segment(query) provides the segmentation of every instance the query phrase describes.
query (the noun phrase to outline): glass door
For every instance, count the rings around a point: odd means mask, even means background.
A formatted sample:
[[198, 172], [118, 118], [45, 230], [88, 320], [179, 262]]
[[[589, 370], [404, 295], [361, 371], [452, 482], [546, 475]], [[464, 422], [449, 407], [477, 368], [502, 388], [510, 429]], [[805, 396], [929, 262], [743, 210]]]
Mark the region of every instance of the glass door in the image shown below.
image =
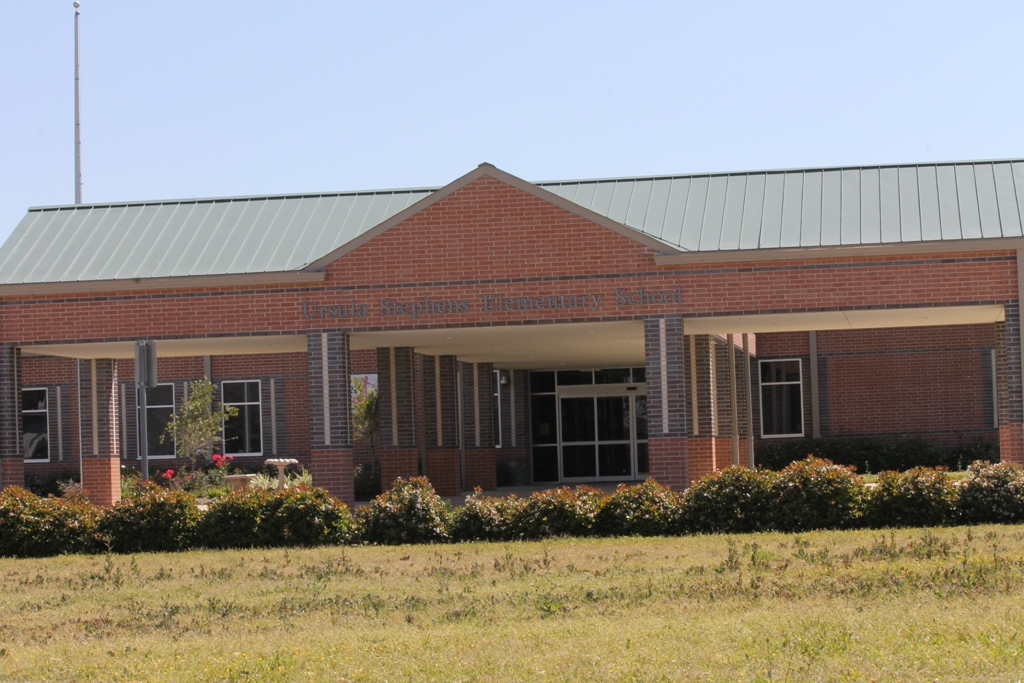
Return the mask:
[[629, 480], [645, 478], [648, 470], [647, 454], [646, 398], [643, 384], [626, 386], [575, 386], [560, 388], [558, 392], [558, 418], [561, 473], [562, 481]]

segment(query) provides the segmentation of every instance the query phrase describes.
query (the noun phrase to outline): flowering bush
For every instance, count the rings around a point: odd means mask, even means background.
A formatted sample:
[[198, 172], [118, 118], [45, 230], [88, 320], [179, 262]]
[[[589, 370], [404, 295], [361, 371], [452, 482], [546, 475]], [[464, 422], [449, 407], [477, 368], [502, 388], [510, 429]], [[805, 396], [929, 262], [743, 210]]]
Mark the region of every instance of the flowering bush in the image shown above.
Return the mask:
[[514, 525], [513, 533], [516, 538], [535, 539], [557, 536], [587, 536], [593, 534], [597, 515], [601, 507], [602, 492], [586, 485], [573, 488], [568, 487], [536, 492], [524, 500]]
[[396, 479], [392, 488], [357, 511], [358, 537], [363, 542], [388, 545], [411, 543], [430, 543], [445, 542], [451, 540], [451, 507], [438, 496], [427, 478], [420, 477], [405, 479]]
[[202, 545], [213, 548], [277, 547], [282, 546], [312, 546], [342, 543], [349, 540], [352, 532], [352, 516], [347, 506], [322, 489], [297, 487], [281, 490], [245, 489], [223, 497], [214, 502], [201, 520], [198, 531], [199, 541]]
[[852, 467], [838, 466], [827, 460], [810, 457], [805, 460], [792, 463], [780, 472], [771, 487], [771, 518], [773, 527], [782, 531], [800, 531], [825, 528], [829, 529], [853, 527], [858, 523], [863, 513], [864, 489], [862, 481], [855, 475]]
[[867, 494], [864, 521], [868, 526], [881, 527], [936, 526], [952, 523], [953, 519], [956, 491], [952, 483], [942, 472], [927, 468], [916, 468], [905, 472], [882, 472], [875, 487], [869, 489]]
[[759, 531], [770, 527], [770, 500], [773, 484], [777, 476], [774, 472], [753, 470], [738, 465], [727, 469], [711, 473], [693, 484], [682, 496], [680, 516], [681, 530], [691, 533], [735, 533]]
[[596, 532], [602, 535], [634, 535], [647, 536], [664, 535], [670, 533], [678, 527], [678, 521], [680, 501], [678, 494], [650, 479], [640, 484], [631, 486], [620, 484], [613, 495], [605, 499], [596, 519]]
[[522, 511], [525, 501], [513, 495], [508, 497], [492, 497], [483, 495], [478, 488], [475, 493], [467, 497], [463, 506], [454, 509], [452, 525], [452, 535], [455, 540], [466, 541], [480, 540], [487, 541], [503, 541], [515, 539], [518, 519]]
[[200, 513], [194, 497], [182, 491], [164, 489], [150, 482], [142, 486], [141, 492], [123, 499], [112, 507], [103, 511], [99, 524], [98, 532], [101, 539], [115, 552], [161, 552], [182, 550], [193, 546], [200, 517]]
[[1024, 471], [1019, 466], [1010, 463], [990, 464], [979, 460], [968, 467], [969, 475], [958, 483], [957, 518], [961, 523], [970, 524], [995, 523], [1015, 523], [1024, 522]]
[[27, 557], [42, 557], [67, 553], [93, 552], [98, 549], [96, 531], [101, 509], [86, 500], [83, 496], [74, 496], [69, 498], [39, 497], [24, 489], [13, 487], [0, 491], [0, 556]]

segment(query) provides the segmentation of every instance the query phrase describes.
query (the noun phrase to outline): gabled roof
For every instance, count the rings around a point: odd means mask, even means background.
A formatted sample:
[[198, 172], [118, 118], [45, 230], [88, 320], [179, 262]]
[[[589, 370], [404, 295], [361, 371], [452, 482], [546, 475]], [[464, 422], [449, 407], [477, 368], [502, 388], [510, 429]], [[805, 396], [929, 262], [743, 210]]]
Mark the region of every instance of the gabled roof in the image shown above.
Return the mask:
[[903, 244], [1022, 236], [1024, 217], [1024, 160], [835, 168], [528, 183], [486, 164], [443, 188], [134, 202], [32, 208], [0, 250], [0, 285], [127, 282], [185, 277], [202, 278], [297, 273], [313, 270], [483, 173], [494, 175], [644, 243], [661, 247], [664, 252], [719, 252], [804, 247]]

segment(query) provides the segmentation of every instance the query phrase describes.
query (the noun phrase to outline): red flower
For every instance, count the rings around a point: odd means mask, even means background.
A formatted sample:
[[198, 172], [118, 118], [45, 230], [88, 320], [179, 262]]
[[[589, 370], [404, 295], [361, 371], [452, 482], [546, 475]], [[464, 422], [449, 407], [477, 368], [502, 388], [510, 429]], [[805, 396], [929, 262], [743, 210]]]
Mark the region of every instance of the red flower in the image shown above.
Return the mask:
[[174, 474], [174, 470], [173, 469], [169, 469], [165, 471], [164, 476], [169, 480], [173, 478]]

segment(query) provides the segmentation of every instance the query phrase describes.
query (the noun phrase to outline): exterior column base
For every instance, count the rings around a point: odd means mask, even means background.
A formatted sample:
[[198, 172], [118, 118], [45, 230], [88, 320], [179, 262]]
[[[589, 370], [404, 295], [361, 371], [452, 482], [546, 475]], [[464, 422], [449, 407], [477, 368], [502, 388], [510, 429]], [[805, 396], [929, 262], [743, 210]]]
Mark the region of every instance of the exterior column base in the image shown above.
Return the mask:
[[396, 447], [387, 447], [380, 450], [381, 483], [382, 492], [385, 492], [391, 488], [394, 481], [399, 478], [409, 478], [419, 476], [419, 449], [415, 447], [400, 448]]
[[82, 486], [91, 502], [101, 506], [111, 506], [119, 502], [121, 498], [120, 474], [121, 462], [119, 458], [82, 458]]
[[310, 453], [309, 464], [314, 486], [322, 488], [351, 507], [354, 505], [354, 486], [353, 453], [352, 448], [341, 448], [339, 449], [312, 449]]
[[690, 483], [689, 472], [692, 468], [689, 462], [691, 440], [684, 436], [668, 436], [658, 437], [650, 436], [648, 440], [649, 476], [659, 483], [675, 490], [684, 490]]
[[459, 448], [427, 448], [425, 458], [425, 473], [438, 494], [444, 497], [458, 496], [461, 492], [461, 475], [460, 452]]
[[5, 458], [0, 460], [0, 489], [11, 487], [25, 487], [24, 468], [24, 460], [21, 458]]
[[999, 428], [999, 436], [1000, 458], [1001, 462], [1006, 462], [1024, 465], [1024, 424], [1013, 424], [1001, 425]]
[[478, 487], [484, 490], [493, 490], [497, 488], [496, 448], [465, 448], [466, 470], [465, 477], [467, 490], [473, 490]]

